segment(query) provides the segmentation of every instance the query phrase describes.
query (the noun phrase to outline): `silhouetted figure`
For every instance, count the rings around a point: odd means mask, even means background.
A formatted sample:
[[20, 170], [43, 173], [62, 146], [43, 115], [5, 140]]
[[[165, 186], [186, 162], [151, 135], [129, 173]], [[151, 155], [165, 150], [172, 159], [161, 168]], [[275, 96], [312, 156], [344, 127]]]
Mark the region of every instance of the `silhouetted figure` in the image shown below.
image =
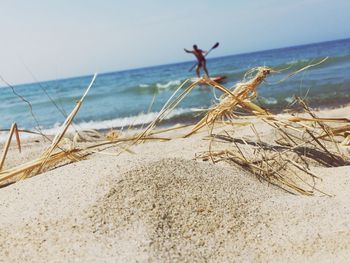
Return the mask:
[[198, 78], [200, 78], [200, 68], [204, 67], [203, 68], [203, 69], [207, 77], [209, 78], [209, 74], [207, 69], [206, 66], [206, 60], [204, 56], [206, 53], [206, 52], [200, 49], [198, 49], [197, 45], [193, 45], [193, 49], [192, 51], [185, 49], [183, 50], [187, 53], [191, 53], [194, 54], [197, 59], [198, 63], [196, 69], [196, 73]]

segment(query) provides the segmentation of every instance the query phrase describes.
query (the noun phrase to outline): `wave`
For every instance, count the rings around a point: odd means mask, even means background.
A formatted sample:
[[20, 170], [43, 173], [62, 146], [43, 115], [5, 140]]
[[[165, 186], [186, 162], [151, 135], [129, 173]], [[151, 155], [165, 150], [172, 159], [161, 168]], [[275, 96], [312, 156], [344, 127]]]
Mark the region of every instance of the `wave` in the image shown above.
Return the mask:
[[260, 97], [259, 99], [263, 104], [270, 105], [275, 105], [279, 102], [278, 101], [276, 98], [272, 97]]
[[309, 60], [311, 59], [303, 59], [295, 60], [295, 59], [288, 62], [284, 63], [287, 65], [294, 65], [303, 64], [311, 61]]
[[[93, 121], [93, 120], [86, 122], [75, 123], [69, 127], [68, 132], [75, 132], [75, 129], [80, 130], [87, 130], [92, 129], [99, 130], [113, 128], [122, 128], [124, 127], [141, 125], [150, 123], [158, 116], [159, 112], [151, 112], [149, 113], [140, 113], [139, 115], [120, 118], [110, 119], [112, 120]], [[181, 115], [190, 113], [194, 110], [190, 108], [180, 108], [172, 111], [165, 119], [166, 120], [181, 116]], [[50, 128], [42, 129], [42, 132], [47, 135], [55, 135], [60, 129], [62, 123], [56, 123]], [[0, 142], [6, 141], [9, 132], [0, 132]], [[23, 133], [20, 135], [22, 140], [23, 139], [34, 137], [34, 135], [30, 134], [25, 134]]]
[[[151, 122], [157, 117], [159, 113], [157, 112], [152, 112], [148, 113], [140, 113], [139, 115], [120, 118], [113, 119], [109, 120], [97, 121], [82, 122], [77, 124], [80, 130], [81, 129], [96, 129], [96, 130], [109, 128], [116, 127], [124, 127], [132, 125], [133, 126], [138, 125], [147, 124]], [[181, 109], [176, 109], [171, 112], [165, 119], [170, 119], [172, 118], [192, 111], [192, 109], [185, 109], [179, 108]]]
[[[181, 85], [181, 83], [186, 79], [185, 75], [183, 78], [173, 79], [168, 80], [170, 81], [147, 82], [147, 80], [140, 80], [143, 81], [132, 86], [122, 88], [124, 89], [113, 91], [114, 93], [138, 95], [151, 95], [160, 93], [167, 92], [174, 90]], [[325, 57], [315, 57], [313, 58], [304, 58], [296, 59], [290, 58], [278, 63], [266, 64], [266, 66], [279, 70], [280, 69], [286, 69], [281, 74], [286, 74], [291, 72], [322, 60]], [[233, 70], [227, 68], [216, 73], [215, 66], [212, 75], [223, 75], [227, 77], [226, 82], [230, 85], [234, 83], [243, 79], [247, 71], [251, 70], [251, 66], [243, 66], [243, 64], [241, 68], [237, 68]], [[326, 61], [316, 68], [323, 67], [329, 67], [346, 62], [350, 62], [350, 55], [344, 55], [342, 56], [335, 56], [331, 57]], [[101, 94], [94, 94], [94, 96], [89, 98], [91, 100], [99, 100], [107, 95], [104, 90]], [[71, 102], [73, 98], [65, 97], [60, 99], [60, 103]], [[278, 74], [272, 77], [278, 78]], [[255, 64], [257, 66], [263, 64]]]
[[179, 86], [181, 84], [181, 80], [171, 80], [165, 84], [159, 83], [156, 84], [156, 87], [160, 89], [167, 89], [171, 87], [172, 86]]
[[[306, 58], [300, 59], [296, 59], [283, 63], [275, 65], [272, 67], [281, 69], [286, 68], [297, 67], [297, 68], [306, 66], [312, 64], [316, 63], [326, 58], [326, 55], [321, 57]], [[345, 55], [341, 56], [334, 56], [328, 57], [328, 59], [319, 66], [321, 67], [330, 66], [330, 65], [343, 63], [344, 62], [350, 62], [350, 55]]]
[[292, 103], [295, 99], [294, 97], [290, 96], [287, 97], [283, 99], [288, 103]]
[[142, 83], [135, 86], [130, 87], [123, 91], [125, 92], [133, 94], [152, 94], [161, 92], [175, 89], [180, 86], [183, 80], [177, 79], [179, 80], [171, 80], [167, 82], [163, 83], [159, 82], [151, 83], [148, 84]]
[[[298, 69], [317, 62], [325, 58], [323, 57], [320, 57], [316, 58], [309, 58], [295, 59], [285, 60], [284, 62], [280, 63], [263, 63], [265, 62], [257, 63], [257, 62], [252, 65], [247, 66], [242, 64], [242, 68], [236, 68], [232, 70], [226, 69], [222, 71], [211, 75], [222, 75], [226, 76], [228, 81], [232, 80], [237, 81], [242, 80], [247, 72], [251, 70], [251, 69], [255, 67], [264, 66], [279, 70], [284, 69], [288, 72], [290, 71], [288, 70], [293, 70]], [[334, 59], [339, 59], [337, 58], [330, 58], [330, 59], [323, 63], [322, 65], [330, 61], [334, 62]], [[350, 56], [348, 59], [349, 59], [350, 62]]]
[[[286, 60], [282, 62], [278, 63], [266, 63], [265, 66], [270, 67], [277, 70], [284, 70], [281, 74], [286, 74], [297, 70], [312, 64], [319, 62], [327, 56], [308, 58], [292, 59]], [[321, 64], [314, 68], [308, 70], [320, 69], [319, 68], [330, 70], [331, 68], [334, 69], [338, 66], [342, 68], [344, 65], [349, 68], [350, 62], [350, 55], [344, 55], [340, 56], [331, 56], [325, 61]], [[219, 73], [227, 77], [226, 82], [239, 81], [243, 79], [247, 71], [251, 70], [252, 66], [247, 67], [243, 67], [238, 69], [232, 70], [225, 70]], [[255, 66], [262, 66], [264, 63], [259, 64]], [[278, 77], [276, 74], [274, 77]]]
[[350, 55], [343, 55], [345, 56], [340, 56], [330, 57], [322, 64], [319, 66], [324, 66], [339, 65], [343, 65], [343, 63], [350, 63]]

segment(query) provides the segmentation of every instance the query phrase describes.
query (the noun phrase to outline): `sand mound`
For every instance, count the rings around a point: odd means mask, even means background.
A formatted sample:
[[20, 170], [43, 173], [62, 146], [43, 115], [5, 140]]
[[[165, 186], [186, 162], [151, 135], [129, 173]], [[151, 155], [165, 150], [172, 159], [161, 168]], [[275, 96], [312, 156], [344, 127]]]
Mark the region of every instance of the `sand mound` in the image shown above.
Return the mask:
[[[177, 159], [164, 159], [164, 160], [130, 171], [121, 179], [111, 184], [111, 191], [93, 208], [92, 215], [95, 231], [105, 237], [110, 236], [106, 241], [111, 244], [116, 241], [120, 245], [122, 239], [128, 244], [129, 249], [140, 255], [145, 252], [143, 259], [148, 256], [151, 261], [183, 262], [188, 261], [224, 260], [238, 255], [244, 242], [236, 242], [244, 237], [243, 232], [250, 228], [249, 219], [255, 212], [260, 202], [270, 191], [274, 192], [280, 191], [262, 184], [245, 173], [224, 173], [220, 167]], [[264, 190], [255, 191], [255, 185]], [[227, 246], [232, 246], [229, 253], [227, 253]]]
[[[0, 222], [0, 262], [111, 262], [262, 262], [328, 261], [346, 262], [349, 257], [350, 245], [349, 217], [350, 211], [349, 201], [350, 167], [318, 168], [313, 171], [323, 179], [322, 185], [328, 193], [337, 193], [334, 197], [317, 196], [309, 197], [291, 195], [278, 188], [260, 182], [252, 175], [234, 166], [216, 165], [181, 159], [177, 159], [159, 159], [155, 161], [124, 159], [127, 166], [119, 170], [114, 159], [97, 159], [63, 167], [1, 190], [0, 198], [1, 213]], [[108, 169], [100, 168], [109, 163]], [[134, 163], [143, 163], [139, 167]]]

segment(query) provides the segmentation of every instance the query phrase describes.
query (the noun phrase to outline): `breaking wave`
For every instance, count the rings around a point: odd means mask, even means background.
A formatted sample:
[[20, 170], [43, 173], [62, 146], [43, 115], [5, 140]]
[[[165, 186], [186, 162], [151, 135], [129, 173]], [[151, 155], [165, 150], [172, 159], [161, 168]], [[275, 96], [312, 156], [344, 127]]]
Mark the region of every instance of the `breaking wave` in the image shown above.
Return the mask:
[[[99, 130], [113, 128], [118, 128], [148, 124], [154, 120], [158, 116], [158, 112], [151, 112], [149, 113], [141, 113], [135, 116], [131, 116], [107, 120], [82, 122], [74, 124], [69, 127], [68, 132], [75, 132], [75, 127], [79, 130], [91, 130], [89, 129]], [[181, 115], [190, 113], [194, 110], [190, 108], [182, 108], [178, 109], [174, 109], [165, 119], [168, 120], [177, 117], [181, 116]], [[42, 132], [47, 135], [55, 135], [59, 131], [62, 124], [60, 123], [55, 123], [52, 128], [42, 129]], [[8, 132], [0, 132], [0, 142], [5, 141], [8, 135]], [[33, 137], [31, 134], [21, 133], [21, 139]]]

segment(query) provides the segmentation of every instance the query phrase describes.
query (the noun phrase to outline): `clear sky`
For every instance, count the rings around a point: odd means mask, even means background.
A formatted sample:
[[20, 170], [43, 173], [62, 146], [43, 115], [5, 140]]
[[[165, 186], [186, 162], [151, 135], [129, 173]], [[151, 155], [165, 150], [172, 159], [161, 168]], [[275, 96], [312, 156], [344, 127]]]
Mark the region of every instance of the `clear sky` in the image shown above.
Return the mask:
[[220, 46], [210, 56], [221, 56], [240, 53], [350, 37], [350, 0], [193, 0], [99, 0], [0, 0], [0, 74], [11, 83], [34, 82], [26, 67], [40, 80], [46, 80], [90, 74], [94, 72], [106, 72], [190, 60], [190, 56], [182, 51], [184, 47], [190, 48], [195, 42], [201, 49], [209, 49], [216, 41], [220, 42]]

